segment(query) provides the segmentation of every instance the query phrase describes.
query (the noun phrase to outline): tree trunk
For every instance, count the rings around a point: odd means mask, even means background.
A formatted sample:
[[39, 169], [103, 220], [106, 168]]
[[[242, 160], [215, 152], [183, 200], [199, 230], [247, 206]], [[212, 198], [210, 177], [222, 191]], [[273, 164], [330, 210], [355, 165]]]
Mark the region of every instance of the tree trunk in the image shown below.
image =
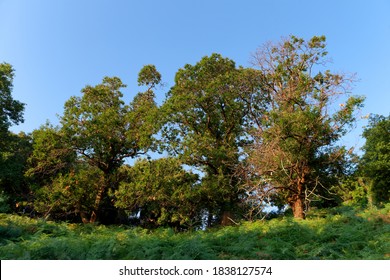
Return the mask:
[[293, 195], [293, 196], [290, 202], [290, 205], [292, 209], [293, 213], [295, 219], [305, 219], [305, 204], [304, 206], [305, 198], [304, 192], [305, 184], [305, 179], [307, 172], [306, 170], [303, 170], [300, 177], [297, 182], [297, 193]]
[[89, 221], [87, 213], [83, 210], [80, 202], [79, 201], [76, 205], [76, 213], [78, 213], [79, 214], [81, 219], [84, 225], [85, 224], [89, 223]]
[[211, 210], [209, 210], [207, 218], [206, 225], [208, 228], [211, 228], [212, 225], [213, 215], [210, 211]]
[[226, 211], [223, 211], [221, 219], [221, 225], [224, 226], [228, 226], [233, 224], [232, 221], [232, 215], [231, 211], [224, 210]]
[[294, 200], [290, 203], [291, 209], [292, 207], [293, 214], [295, 219], [305, 219], [305, 215], [304, 202], [301, 196], [296, 196]]
[[104, 192], [106, 188], [106, 185], [101, 185], [96, 196], [94, 205], [90, 219], [89, 223], [94, 223], [98, 220], [99, 210], [100, 212], [101, 203], [103, 198]]
[[80, 211], [80, 216], [82, 220], [83, 224], [85, 224], [89, 223], [89, 221], [87, 217], [87, 215], [84, 211]]

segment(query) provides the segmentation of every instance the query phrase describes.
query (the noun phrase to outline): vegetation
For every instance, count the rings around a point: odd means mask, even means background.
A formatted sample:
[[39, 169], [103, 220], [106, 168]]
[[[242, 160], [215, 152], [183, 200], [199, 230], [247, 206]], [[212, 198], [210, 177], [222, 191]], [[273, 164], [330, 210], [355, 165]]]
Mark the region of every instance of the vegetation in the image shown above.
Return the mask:
[[175, 158], [163, 158], [156, 160], [138, 160], [133, 167], [127, 170], [125, 181], [121, 183], [115, 194], [116, 200], [115, 204], [118, 208], [128, 210], [134, 219], [138, 215], [138, 223], [144, 227], [149, 228], [154, 228], [158, 226], [187, 229], [200, 228], [202, 225], [202, 218], [199, 213], [202, 206], [202, 190], [198, 183], [198, 175], [192, 173], [184, 170], [179, 160]]
[[360, 170], [368, 182], [373, 201], [378, 204], [385, 203], [390, 200], [390, 121], [390, 115], [387, 117], [375, 115], [372, 115], [369, 120], [369, 126], [364, 131], [363, 135], [366, 139], [366, 142], [363, 148], [365, 153], [364, 154], [361, 161]]
[[[0, 64], [0, 213], [0, 234], [1, 258], [34, 259], [331, 259], [389, 259], [389, 180], [390, 176], [389, 117], [372, 115], [363, 135], [367, 139], [361, 158], [353, 153], [353, 148], [340, 146], [339, 141], [356, 123], [358, 110], [363, 106], [364, 97], [350, 95], [354, 77], [333, 73], [326, 68], [327, 56], [325, 37], [313, 37], [309, 41], [292, 36], [277, 43], [266, 44], [255, 53], [252, 68], [237, 67], [233, 60], [214, 54], [204, 57], [194, 65], [187, 64], [178, 71], [162, 105], [155, 102], [155, 89], [161, 82], [161, 75], [154, 65], [146, 65], [139, 72], [138, 83], [143, 89], [127, 105], [123, 100], [125, 86], [119, 77], [105, 77], [100, 84], [84, 86], [80, 96], [73, 96], [66, 102], [58, 127], [48, 122], [29, 134], [12, 134], [8, 128], [23, 121], [24, 104], [12, 98], [13, 68], [7, 63]], [[265, 210], [269, 206], [280, 207], [277, 214]], [[165, 155], [151, 157], [151, 152]]]
[[6, 135], [7, 137], [9, 127], [13, 124], [17, 125], [18, 124], [24, 121], [23, 116], [24, 104], [19, 101], [13, 99], [12, 96], [13, 81], [14, 75], [14, 70], [10, 64], [6, 63], [0, 63], [0, 109], [0, 132], [1, 138], [0, 147], [4, 149], [4, 145], [3, 141], [6, 140]]
[[162, 228], [151, 231], [137, 227], [89, 225], [47, 222], [13, 215], [0, 214], [1, 246], [0, 259], [157, 259], [220, 259], [224, 260], [237, 259], [390, 259], [389, 251], [390, 225], [389, 216], [390, 204], [383, 209], [364, 211], [349, 207], [344, 207], [310, 212], [306, 220], [297, 220], [290, 217], [281, 217], [266, 221], [245, 222], [238, 226], [230, 226], [202, 231], [188, 232], [179, 234], [168, 228]]
[[338, 74], [333, 74], [328, 70], [321, 69], [326, 63], [325, 37], [314, 37], [307, 42], [293, 36], [277, 45], [269, 44], [258, 50], [254, 59], [255, 66], [259, 67], [263, 89], [262, 94], [267, 96], [268, 108], [262, 115], [254, 134], [255, 140], [249, 152], [249, 172], [256, 174], [259, 178], [256, 191], [260, 193], [266, 192], [271, 196], [278, 198], [285, 204], [289, 204], [296, 218], [304, 218], [308, 206], [307, 202], [321, 196], [346, 173], [348, 157], [348, 150], [344, 147], [337, 147], [337, 141], [347, 133], [349, 127], [355, 122], [354, 112], [362, 106], [363, 98], [350, 96], [333, 114], [331, 108], [339, 97], [344, 95], [348, 89], [351, 78]]
[[[116, 77], [110, 78], [105, 76], [103, 83], [94, 87], [88, 86], [83, 89], [83, 97], [71, 97], [65, 104], [65, 110], [61, 121], [63, 134], [71, 149], [78, 155], [80, 160], [92, 167], [98, 168], [101, 172], [102, 180], [98, 185], [93, 204], [90, 208], [89, 219], [81, 217], [86, 221], [93, 222], [98, 220], [104, 209], [110, 207], [108, 192], [116, 189], [116, 172], [126, 158], [134, 158], [148, 150], [151, 144], [150, 136], [155, 132], [151, 123], [151, 115], [155, 110], [154, 95], [150, 89], [145, 93], [139, 93], [134, 99], [133, 103], [128, 106], [121, 99], [123, 95], [120, 90], [126, 86]], [[141, 75], [139, 82], [154, 85], [155, 80], [149, 81], [144, 79], [150, 79], [149, 75]], [[143, 70], [140, 74], [144, 74], [147, 70]]]
[[240, 186], [240, 179], [236, 170], [239, 163], [240, 150], [247, 144], [245, 122], [247, 112], [244, 101], [239, 96], [248, 95], [255, 89], [246, 87], [249, 82], [245, 76], [246, 69], [237, 69], [234, 62], [217, 54], [213, 54], [209, 57], [204, 57], [195, 65], [187, 65], [178, 71], [175, 78], [175, 84], [169, 92], [168, 97], [162, 108], [167, 118], [166, 124], [163, 131], [169, 150], [173, 156], [178, 156], [183, 163], [200, 169], [204, 174], [202, 181], [202, 187], [207, 198], [204, 202], [205, 210], [208, 214], [207, 224], [211, 226], [215, 222], [225, 224], [230, 223], [229, 219], [237, 208], [243, 194]]

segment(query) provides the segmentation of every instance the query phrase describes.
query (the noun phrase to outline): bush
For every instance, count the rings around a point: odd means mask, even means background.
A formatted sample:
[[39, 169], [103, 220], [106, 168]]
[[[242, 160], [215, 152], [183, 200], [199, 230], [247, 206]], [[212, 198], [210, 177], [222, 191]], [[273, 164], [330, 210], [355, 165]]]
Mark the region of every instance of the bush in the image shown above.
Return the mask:
[[9, 196], [2, 191], [0, 193], [0, 213], [9, 213], [11, 210], [9, 203]]

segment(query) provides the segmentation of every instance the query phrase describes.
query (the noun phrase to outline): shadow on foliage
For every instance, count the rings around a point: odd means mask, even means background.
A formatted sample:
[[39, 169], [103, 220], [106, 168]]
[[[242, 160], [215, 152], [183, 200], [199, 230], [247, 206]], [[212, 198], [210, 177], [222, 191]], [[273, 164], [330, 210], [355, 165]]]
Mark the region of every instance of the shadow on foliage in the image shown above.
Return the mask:
[[297, 221], [290, 217], [277, 218], [267, 221], [245, 222], [238, 226], [221, 227], [204, 231], [176, 233], [171, 229], [150, 230], [120, 226], [105, 226], [55, 223], [4, 214], [0, 214], [0, 259], [139, 259], [161, 260], [180, 259], [190, 260], [225, 259], [385, 259], [390, 259], [390, 234], [389, 209], [371, 211], [358, 211], [353, 208], [344, 208], [331, 209], [326, 212], [316, 211], [308, 216], [307, 220]]

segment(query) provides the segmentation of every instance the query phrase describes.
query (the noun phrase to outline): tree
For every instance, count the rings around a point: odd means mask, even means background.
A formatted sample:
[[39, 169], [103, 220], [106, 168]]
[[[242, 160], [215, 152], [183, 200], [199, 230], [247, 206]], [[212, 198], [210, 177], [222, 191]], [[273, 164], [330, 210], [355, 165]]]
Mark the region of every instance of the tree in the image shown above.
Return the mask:
[[159, 226], [169, 226], [178, 229], [186, 229], [201, 226], [201, 195], [198, 180], [198, 175], [192, 173], [184, 170], [179, 160], [175, 158], [162, 158], [155, 160], [149, 160], [143, 159], [136, 162], [134, 166], [128, 169], [126, 179], [120, 184], [119, 188], [115, 193], [116, 200], [115, 205], [120, 208], [127, 210], [134, 216], [139, 215], [140, 224], [145, 227], [153, 228]]
[[3, 151], [0, 151], [1, 164], [0, 165], [0, 192], [4, 192], [5, 195], [9, 197], [10, 209], [16, 210], [16, 205], [21, 201], [27, 202], [27, 201], [31, 200], [30, 194], [30, 190], [27, 179], [24, 175], [27, 165], [27, 161], [32, 151], [31, 136], [21, 132], [18, 134], [14, 134], [9, 132], [7, 138], [7, 149]]
[[77, 163], [68, 173], [59, 173], [44, 184], [34, 186], [34, 210], [38, 215], [42, 216], [46, 219], [50, 218], [57, 220], [73, 221], [86, 223], [90, 222], [91, 215], [94, 210], [96, 197], [101, 185], [105, 183], [102, 171], [96, 167], [81, 163]]
[[1, 195], [15, 199], [15, 197], [24, 192], [24, 182], [23, 173], [24, 165], [28, 152], [28, 147], [29, 143], [28, 138], [25, 134], [16, 135], [10, 132], [9, 129], [11, 125], [16, 125], [24, 121], [23, 116], [24, 104], [19, 101], [13, 99], [12, 95], [14, 72], [14, 70], [10, 64], [6, 63], [0, 63], [0, 189]]
[[363, 148], [364, 154], [362, 157], [360, 165], [360, 169], [366, 179], [368, 179], [371, 193], [373, 197], [373, 201], [378, 204], [389, 202], [390, 198], [390, 115], [387, 117], [379, 115], [371, 115], [369, 119], [369, 125], [364, 129], [363, 136], [366, 138], [366, 142]]
[[218, 54], [214, 54], [209, 57], [205, 57], [194, 65], [186, 65], [178, 71], [175, 77], [175, 84], [167, 94], [167, 98], [162, 108], [166, 115], [166, 124], [163, 131], [169, 149], [173, 155], [178, 155], [183, 163], [200, 169], [204, 174], [202, 184], [207, 194], [208, 210], [211, 222], [213, 216], [223, 223], [228, 223], [230, 217], [240, 201], [239, 179], [236, 175], [236, 168], [239, 162], [240, 150], [247, 142], [244, 124], [247, 113], [247, 108], [240, 96], [254, 89], [246, 86], [248, 76], [245, 69], [236, 67], [234, 62]]
[[251, 183], [256, 185], [255, 194], [276, 198], [282, 203], [287, 204], [291, 207], [295, 218], [304, 218], [308, 206], [306, 202], [312, 197], [326, 193], [332, 185], [336, 183], [346, 170], [350, 150], [336, 145], [338, 140], [352, 127], [355, 121], [355, 111], [362, 106], [363, 98], [351, 96], [337, 108], [335, 102], [346, 95], [353, 79], [347, 75], [331, 73], [329, 70], [321, 71], [326, 64], [327, 51], [324, 36], [312, 38], [308, 41], [291, 36], [278, 44], [269, 43], [260, 48], [254, 56], [254, 65], [259, 71], [260, 78], [262, 82], [262, 94], [267, 96], [268, 104], [268, 109], [260, 114], [260, 119], [256, 120], [259, 125], [253, 136], [256, 142], [250, 147], [248, 167], [256, 180]]
[[7, 63], [0, 63], [0, 135], [2, 140], [0, 142], [0, 149], [4, 149], [4, 145], [3, 141], [7, 138], [8, 129], [12, 124], [16, 125], [24, 121], [23, 118], [24, 104], [19, 101], [13, 99], [11, 94], [13, 86], [14, 71], [11, 65]]
[[[75, 152], [66, 140], [60, 127], [55, 127], [48, 122], [46, 124], [33, 131], [31, 136], [32, 140], [32, 150], [26, 162], [26, 170], [25, 174], [28, 179], [33, 200], [33, 207], [36, 214], [59, 219], [70, 216], [67, 213], [71, 212], [73, 205], [68, 205], [68, 200], [64, 196], [60, 196], [59, 193], [66, 192], [67, 186], [71, 185], [70, 183], [63, 185], [69, 177], [74, 177], [75, 171], [77, 167], [77, 156]], [[71, 193], [75, 196], [76, 192]]]
[[32, 132], [32, 151], [28, 159], [28, 169], [25, 174], [32, 179], [33, 184], [40, 185], [44, 185], [50, 183], [59, 174], [65, 174], [71, 172], [75, 168], [77, 157], [76, 153], [69, 144], [70, 144], [66, 139], [60, 127], [55, 127], [49, 123], [46, 124], [37, 129]]
[[158, 109], [154, 101], [154, 94], [152, 90], [161, 79], [154, 66], [148, 65], [140, 72], [139, 85], [149, 85], [148, 91], [136, 95], [131, 105], [126, 105], [122, 99], [123, 95], [121, 91], [125, 86], [118, 77], [105, 77], [102, 83], [94, 87], [88, 86], [83, 89], [81, 97], [71, 97], [65, 104], [65, 111], [61, 119], [62, 129], [65, 139], [81, 158], [91, 166], [98, 168], [103, 173], [104, 183], [100, 184], [96, 195], [90, 222], [95, 222], [102, 213], [103, 207], [113, 207], [108, 195], [108, 191], [114, 191], [116, 187], [116, 181], [115, 176], [118, 169], [123, 163], [125, 158], [134, 158], [147, 152], [153, 143], [152, 135], [158, 130], [155, 120]]

